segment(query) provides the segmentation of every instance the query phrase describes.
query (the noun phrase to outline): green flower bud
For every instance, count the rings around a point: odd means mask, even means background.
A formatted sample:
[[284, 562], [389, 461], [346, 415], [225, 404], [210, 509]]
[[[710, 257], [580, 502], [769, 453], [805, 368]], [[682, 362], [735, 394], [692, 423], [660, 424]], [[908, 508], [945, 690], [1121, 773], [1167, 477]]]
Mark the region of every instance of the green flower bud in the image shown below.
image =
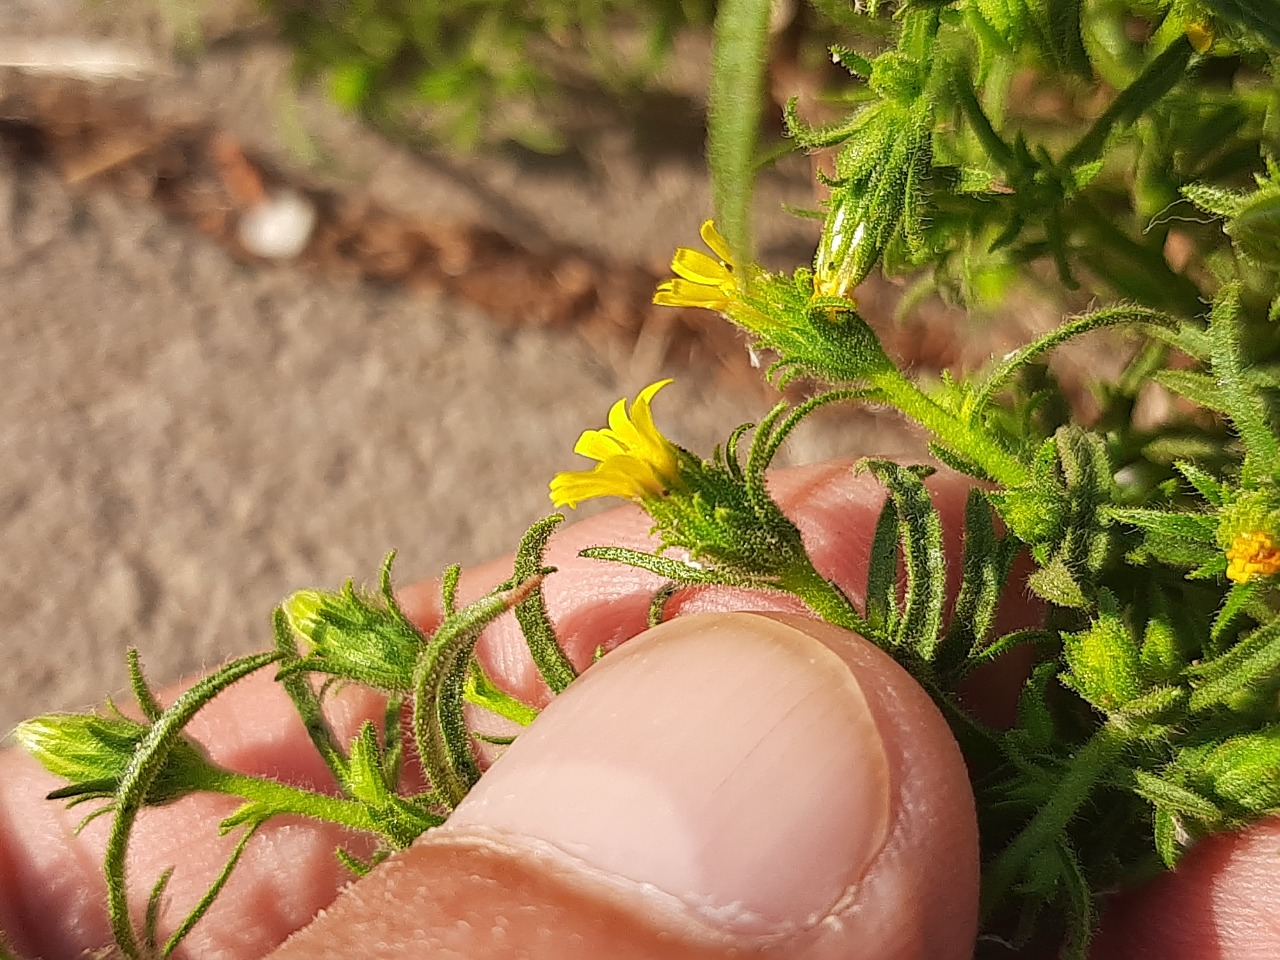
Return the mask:
[[321, 627], [323, 623], [320, 613], [325, 602], [326, 595], [317, 590], [299, 590], [283, 601], [282, 609], [291, 629], [300, 636], [310, 641]]
[[1069, 669], [1062, 679], [1095, 707], [1108, 712], [1120, 709], [1140, 695], [1146, 687], [1141, 678], [1140, 654], [1138, 646], [1119, 613], [1117, 601], [1108, 591], [1102, 590], [1099, 596], [1099, 615], [1089, 628], [1079, 632], [1063, 634], [1063, 654]]
[[422, 634], [387, 601], [382, 603], [357, 593], [349, 582], [342, 591], [333, 593], [313, 590], [298, 591], [285, 600], [282, 609], [288, 624], [311, 649], [299, 662], [302, 668], [354, 681], [388, 692], [407, 692], [412, 686], [414, 665], [424, 640]]
[[[114, 797], [121, 779], [151, 727], [118, 715], [66, 714], [53, 713], [42, 715], [19, 724], [14, 733], [15, 741], [51, 773], [68, 781], [70, 786], [55, 792], [58, 797], [87, 799]], [[145, 801], [149, 806], [167, 803], [200, 788], [212, 768], [199, 746], [184, 738], [179, 738], [169, 752], [163, 767], [146, 794]]]
[[1232, 738], [1213, 749], [1206, 758], [1198, 774], [1211, 785], [1213, 793], [1239, 808], [1241, 812], [1250, 815], [1270, 814], [1280, 810], [1280, 728], [1272, 727], [1261, 731]]

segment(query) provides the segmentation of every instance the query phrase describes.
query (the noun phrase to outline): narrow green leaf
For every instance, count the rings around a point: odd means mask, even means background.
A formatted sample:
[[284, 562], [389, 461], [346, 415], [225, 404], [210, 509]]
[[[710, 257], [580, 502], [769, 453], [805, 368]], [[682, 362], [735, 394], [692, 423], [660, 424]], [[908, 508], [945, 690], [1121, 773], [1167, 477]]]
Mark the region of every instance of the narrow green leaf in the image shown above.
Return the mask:
[[1213, 515], [1140, 508], [1107, 508], [1106, 515], [1116, 521], [1134, 526], [1146, 532], [1165, 538], [1211, 545], [1215, 543], [1218, 521]]
[[1126, 306], [1101, 310], [1073, 319], [1008, 355], [987, 377], [976, 392], [972, 406], [973, 411], [982, 411], [989, 405], [995, 394], [1023, 367], [1042, 354], [1076, 337], [1091, 331], [1113, 326], [1132, 324], [1172, 327], [1175, 323], [1169, 316], [1161, 312], [1138, 306]]
[[869, 626], [890, 641], [893, 636], [899, 617], [898, 602], [899, 530], [898, 515], [892, 500], [887, 498], [876, 523], [868, 565], [866, 593], [866, 619]]
[[217, 876], [196, 905], [187, 915], [167, 941], [162, 952], [162, 957], [169, 957], [205, 914], [222, 891], [261, 823], [255, 823], [249, 825], [238, 842]]
[[1098, 158], [1110, 136], [1116, 128], [1131, 125], [1149, 107], [1158, 101], [1182, 79], [1194, 53], [1189, 41], [1184, 37], [1179, 37], [1148, 63], [1136, 79], [1118, 94], [1085, 134], [1062, 158], [1061, 165], [1068, 168], [1075, 168]]
[[1240, 293], [1238, 283], [1224, 288], [1215, 301], [1210, 314], [1210, 333], [1212, 357], [1212, 372], [1219, 385], [1222, 398], [1234, 427], [1245, 446], [1246, 452], [1241, 477], [1246, 484], [1271, 475], [1280, 459], [1280, 443], [1272, 430], [1265, 403], [1259, 392], [1251, 387], [1245, 375], [1245, 364], [1240, 353]]
[[164, 893], [176, 867], [171, 866], [164, 870], [154, 885], [149, 896], [144, 917], [144, 944], [148, 952], [154, 952], [159, 945], [158, 930], [159, 915], [162, 908]]
[[1212, 664], [1215, 669], [1201, 671], [1189, 702], [1191, 711], [1198, 712], [1215, 707], [1260, 682], [1274, 678], [1280, 668], [1280, 622], [1275, 622], [1255, 631], [1228, 653], [1201, 667], [1208, 668]]
[[335, 856], [344, 867], [357, 877], [366, 876], [373, 868], [373, 864], [368, 863], [356, 857], [344, 848], [335, 848]]
[[1257, 581], [1240, 584], [1233, 584], [1215, 618], [1211, 627], [1210, 639], [1215, 642], [1221, 639], [1227, 630], [1236, 620], [1262, 592], [1262, 587]]
[[1177, 461], [1172, 465], [1210, 505], [1217, 507], [1223, 506], [1225, 500], [1223, 484], [1215, 477], [1191, 463], [1183, 461]]
[[275, 677], [292, 701], [311, 741], [340, 783], [345, 773], [345, 758], [323, 711], [320, 698], [303, 672], [289, 669], [301, 663], [293, 633], [282, 608], [276, 607], [272, 616], [275, 646], [283, 664]]
[[127, 652], [127, 661], [130, 684], [136, 700], [142, 713], [147, 720], [153, 722], [162, 714], [162, 708], [145, 678], [137, 649], [130, 647]]
[[1172, 870], [1177, 864], [1185, 848], [1183, 840], [1185, 830], [1171, 811], [1157, 808], [1154, 815], [1154, 839], [1157, 852], [1166, 867]]
[[486, 673], [477, 659], [473, 658], [468, 672], [464, 695], [467, 701], [490, 711], [522, 726], [528, 726], [538, 715], [539, 711], [517, 699], [498, 687]]
[[1273, 47], [1280, 47], [1280, 3], [1275, 0], [1203, 0], [1208, 7], [1228, 21], [1245, 26], [1253, 30], [1270, 42]]
[[666, 584], [655, 593], [650, 602], [647, 618], [648, 627], [656, 627], [665, 621], [665, 609], [667, 604], [681, 588], [681, 584], [673, 583]]
[[455, 563], [447, 567], [441, 576], [441, 608], [443, 615], [447, 616], [456, 612], [456, 596], [462, 570], [461, 565]]
[[539, 585], [541, 575], [507, 589], [500, 588], [446, 618], [423, 646], [414, 670], [412, 727], [421, 762], [433, 789], [450, 809], [456, 807], [479, 777], [479, 771], [471, 747], [471, 737], [463, 711], [466, 675], [476, 643], [483, 629], [497, 617], [523, 600]]
[[154, 723], [138, 747], [133, 761], [121, 779], [114, 802], [114, 815], [106, 843], [104, 866], [108, 899], [108, 915], [112, 933], [122, 953], [131, 959], [140, 957], [137, 937], [132, 925], [125, 872], [128, 840], [152, 782], [163, 769], [170, 753], [181, 737], [181, 731], [196, 713], [224, 689], [246, 676], [280, 659], [282, 653], [273, 651], [249, 656], [233, 661], [188, 688]]
[[[555, 629], [550, 620], [539, 580], [537, 585], [515, 608], [514, 613], [523, 633], [531, 656], [541, 675], [553, 693], [561, 693], [578, 674], [559, 644]], [[529, 582], [553, 572], [553, 568], [543, 567], [543, 557], [550, 537], [555, 528], [564, 518], [558, 513], [532, 524], [522, 539], [516, 553], [514, 564], [513, 583]]]
[[1142, 770], [1133, 770], [1133, 792], [1147, 800], [1155, 806], [1206, 822], [1212, 822], [1221, 817], [1221, 811], [1208, 799], [1193, 791], [1161, 777]]
[[918, 471], [889, 461], [872, 459], [861, 462], [860, 467], [871, 471], [887, 488], [898, 515], [900, 539], [906, 577], [906, 586], [901, 616], [895, 630], [896, 643], [914, 650], [926, 663], [932, 659], [940, 638], [945, 601], [946, 579], [945, 559], [943, 554], [941, 521]]
[[1068, 904], [1067, 930], [1059, 956], [1060, 960], [1085, 960], [1097, 922], [1097, 915], [1093, 891], [1076, 854], [1064, 837], [1055, 845], [1062, 865], [1058, 875]]
[[736, 580], [715, 569], [693, 565], [686, 562], [626, 548], [600, 546], [586, 548], [578, 553], [582, 557], [621, 563], [654, 573], [665, 579], [681, 585], [698, 584], [728, 584], [738, 586], [755, 586], [766, 588], [776, 585], [761, 581]]
[[964, 666], [966, 673], [981, 665], [998, 659], [1013, 649], [1023, 646], [1034, 646], [1048, 648], [1060, 641], [1060, 635], [1057, 631], [1037, 629], [1026, 629], [1014, 631], [1004, 635], [972, 652]]
[[1219, 385], [1212, 376], [1197, 371], [1174, 369], [1164, 369], [1154, 372], [1151, 379], [1172, 392], [1184, 397], [1209, 410], [1220, 413], [1226, 413], [1226, 403]]
[[949, 624], [946, 643], [956, 656], [977, 654], [985, 644], [994, 623], [1001, 595], [1007, 582], [1016, 547], [1013, 543], [996, 535], [992, 510], [982, 491], [973, 488], [969, 493], [966, 505], [961, 584]]
[[1082, 0], [1045, 0], [1050, 39], [1054, 57], [1063, 68], [1087, 80], [1092, 78], [1093, 70], [1084, 46], [1081, 29], [1081, 16]]

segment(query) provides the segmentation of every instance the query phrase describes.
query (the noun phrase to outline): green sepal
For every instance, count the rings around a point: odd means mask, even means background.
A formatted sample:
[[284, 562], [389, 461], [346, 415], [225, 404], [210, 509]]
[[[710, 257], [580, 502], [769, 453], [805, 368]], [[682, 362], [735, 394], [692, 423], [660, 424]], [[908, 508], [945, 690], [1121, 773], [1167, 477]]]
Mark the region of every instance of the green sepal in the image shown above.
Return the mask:
[[392, 590], [391, 569], [395, 555], [393, 551], [387, 557], [381, 570], [379, 595], [375, 597], [357, 591], [349, 580], [339, 592], [311, 590], [298, 591], [285, 600], [281, 607], [290, 627], [311, 648], [303, 657], [291, 657], [281, 669], [281, 675], [309, 672], [324, 673], [340, 679], [350, 680], [390, 693], [404, 693], [411, 689], [414, 665], [424, 641], [423, 634], [402, 612]]
[[1166, 613], [1149, 620], [1144, 628], [1140, 654], [1141, 675], [1146, 682], [1154, 684], [1166, 684], [1176, 681], [1187, 662], [1181, 639]]
[[1231, 806], [1237, 816], [1250, 818], [1272, 814], [1280, 810], [1280, 726], [1271, 726], [1257, 731], [1230, 738], [1208, 752], [1195, 772], [1196, 780], [1211, 784], [1214, 795]]

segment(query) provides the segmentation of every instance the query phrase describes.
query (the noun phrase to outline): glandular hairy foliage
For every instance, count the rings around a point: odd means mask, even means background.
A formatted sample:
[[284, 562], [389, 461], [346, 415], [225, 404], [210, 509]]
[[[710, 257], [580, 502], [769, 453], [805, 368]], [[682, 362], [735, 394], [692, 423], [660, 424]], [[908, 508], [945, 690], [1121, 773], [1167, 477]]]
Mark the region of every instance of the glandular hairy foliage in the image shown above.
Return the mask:
[[[1274, 410], [1280, 390], [1280, 202], [1277, 0], [816, 3], [812, 14], [850, 78], [829, 97], [847, 115], [809, 126], [793, 104], [784, 119], [798, 149], [833, 151], [815, 256], [786, 274], [753, 263], [749, 227], [770, 0], [732, 0], [719, 9], [709, 144], [717, 219], [701, 229], [706, 249], [680, 248], [654, 301], [717, 312], [772, 358], [769, 379], [811, 383], [810, 400], [783, 402], [705, 457], [678, 446], [659, 431], [651, 404], [665, 380], [614, 406], [605, 428], [585, 432], [575, 448], [596, 463], [551, 481], [557, 506], [603, 496], [635, 501], [653, 518], [655, 550], [600, 543], [584, 556], [640, 567], [665, 579], [649, 610], [657, 623], [673, 593], [688, 586], [719, 584], [792, 594], [823, 619], [858, 632], [893, 655], [929, 692], [950, 724], [971, 768], [982, 830], [984, 943], [1059, 943], [1062, 957], [1083, 958], [1104, 898], [1175, 864], [1197, 840], [1280, 812], [1280, 445]], [[386, 562], [379, 590], [300, 591], [274, 613], [275, 649], [231, 664], [162, 709], [131, 656], [133, 684], [142, 718], [52, 714], [21, 725], [17, 739], [68, 785], [52, 794], [113, 819], [105, 866], [114, 934], [126, 957], [165, 955], [200, 918], [259, 825], [282, 813], [307, 815], [373, 834], [379, 849], [370, 862], [337, 852], [356, 874], [445, 820], [480, 775], [464, 702], [502, 717], [517, 731], [538, 715], [485, 674], [473, 651], [484, 627], [510, 610], [549, 689], [558, 694], [593, 664], [568, 658], [541, 593], [556, 515], [534, 524], [519, 545], [512, 579], [465, 606], [458, 603], [459, 569], [446, 570], [430, 630], [399, 609]], [[887, 493], [872, 539], [864, 599], [857, 603], [813, 564], [798, 529], [771, 498], [764, 474], [790, 432], [820, 406], [862, 403], [893, 408], [926, 432], [937, 462], [973, 477], [959, 557], [948, 557], [926, 480], [936, 466], [862, 461]], [[858, 286], [875, 270], [909, 274], [920, 284], [989, 310], [1014, 279], [1056, 277], [1063, 291], [1083, 285], [1093, 307], [976, 373], [927, 382], [901, 368], [857, 309]], [[139, 934], [125, 909], [127, 843], [139, 810], [196, 791], [225, 792], [245, 802], [222, 826], [243, 838], [226, 870], [166, 942], [155, 929], [155, 909]], [[181, 733], [195, 712], [239, 677], [272, 664], [340, 789], [334, 797], [220, 769]], [[1101, 330], [1127, 334], [1133, 362], [1117, 380], [1097, 384], [1098, 410], [1087, 420], [1074, 410], [1044, 360], [1060, 343]], [[975, 670], [1018, 649], [1031, 660], [1011, 728], [995, 730], [970, 713], [956, 691]], [[386, 714], [344, 745], [327, 724], [322, 703], [335, 683], [363, 683], [386, 695]], [[1040, 622], [1001, 629], [1001, 597], [1028, 589], [1044, 603]], [[1139, 397], [1156, 389], [1174, 398], [1163, 422], [1134, 422]], [[405, 750], [415, 751], [429, 783], [420, 788], [401, 775]], [[957, 568], [958, 594], [947, 596], [948, 569]]]

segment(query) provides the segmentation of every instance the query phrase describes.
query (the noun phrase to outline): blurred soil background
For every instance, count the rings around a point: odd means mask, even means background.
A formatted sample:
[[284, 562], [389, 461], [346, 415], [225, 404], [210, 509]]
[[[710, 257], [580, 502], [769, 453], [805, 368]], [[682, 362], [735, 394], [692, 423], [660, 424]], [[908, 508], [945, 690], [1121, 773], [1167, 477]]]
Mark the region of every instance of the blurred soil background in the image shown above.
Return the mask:
[[[386, 550], [397, 548], [399, 579], [433, 576], [448, 562], [472, 563], [511, 549], [526, 525], [549, 510], [545, 483], [557, 470], [581, 466], [570, 450], [580, 430], [599, 424], [611, 402], [662, 376], [678, 380], [658, 401], [658, 419], [673, 439], [706, 455], [740, 421], [757, 418], [773, 403], [737, 334], [711, 316], [652, 308], [647, 301], [676, 245], [693, 245], [710, 205], [701, 151], [706, 37], [680, 38], [660, 96], [624, 113], [585, 109], [571, 149], [547, 157], [522, 148], [485, 149], [472, 157], [407, 147], [373, 132], [291, 77], [289, 52], [268, 24], [244, 5], [4, 0], [0, 5], [0, 604], [0, 732], [35, 710], [84, 708], [125, 687], [124, 648], [137, 645], [154, 678], [166, 682], [268, 644], [270, 608], [293, 589], [372, 579]], [[960, 327], [959, 314], [934, 303], [894, 321], [897, 288], [869, 283], [859, 300], [896, 355], [924, 372], [977, 365], [1050, 324], [1052, 315], [1026, 307], [993, 324]], [[782, 209], [815, 205], [810, 160], [792, 156], [763, 178], [758, 229], [765, 262], [787, 269], [811, 256], [817, 226]], [[918, 440], [874, 411], [844, 411], [805, 427], [785, 454], [790, 461], [869, 454], [920, 455]], [[268, 207], [279, 216], [252, 232]]]

